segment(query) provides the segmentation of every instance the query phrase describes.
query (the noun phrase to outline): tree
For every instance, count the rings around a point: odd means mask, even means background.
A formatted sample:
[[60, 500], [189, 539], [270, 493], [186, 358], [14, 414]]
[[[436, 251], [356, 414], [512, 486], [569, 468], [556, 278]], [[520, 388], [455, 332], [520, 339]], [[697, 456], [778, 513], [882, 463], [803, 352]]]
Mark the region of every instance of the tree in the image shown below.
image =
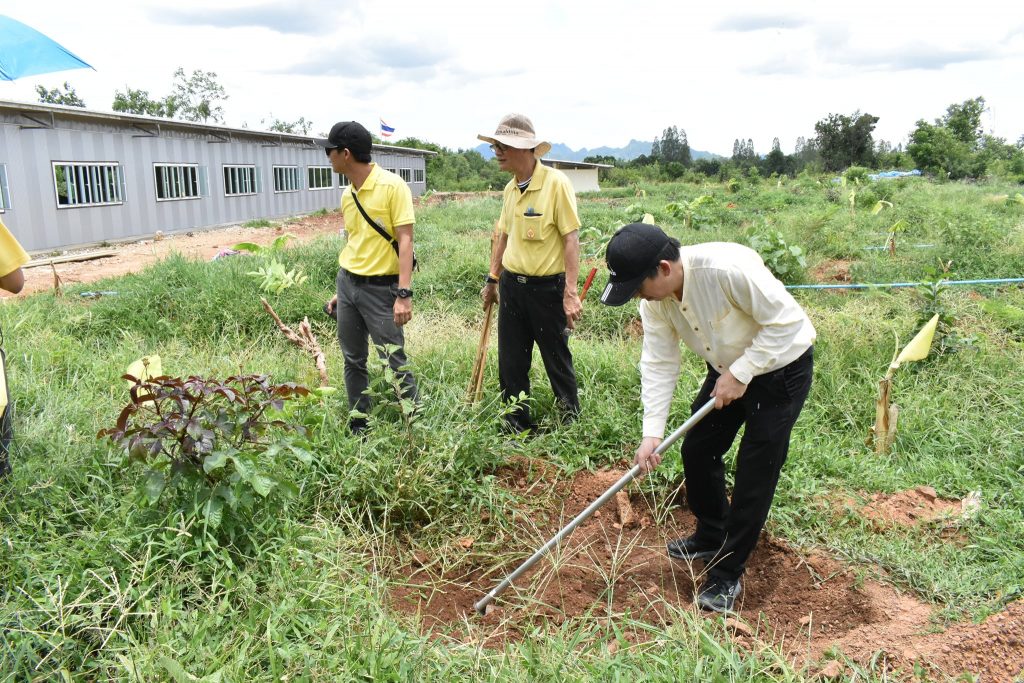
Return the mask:
[[[266, 130], [275, 132], [279, 132], [291, 134], [297, 134], [308, 135], [313, 125], [312, 121], [308, 121], [301, 116], [299, 119], [293, 122], [289, 122], [274, 118]], [[266, 120], [261, 120], [261, 124], [265, 124]]]
[[112, 106], [113, 110], [126, 113], [167, 118], [173, 118], [177, 110], [176, 100], [169, 96], [162, 100], [154, 100], [150, 98], [148, 91], [126, 87], [125, 92], [116, 90]]
[[833, 114], [815, 124], [816, 138], [816, 145], [826, 171], [839, 171], [853, 165], [870, 166], [874, 164], [874, 147], [872, 132], [879, 118], [866, 113], [862, 114], [857, 110], [852, 116]]
[[738, 169], [745, 170], [755, 165], [758, 159], [758, 156], [755, 151], [752, 139], [748, 138], [746, 141], [739, 139], [734, 139], [733, 154], [731, 160]]
[[74, 89], [68, 82], [64, 82], [63, 86], [49, 90], [40, 85], [36, 85], [36, 91], [39, 97], [38, 101], [42, 103], [55, 104], [79, 107], [84, 108], [86, 105], [84, 101], [80, 99]]
[[782, 152], [778, 138], [773, 139], [772, 150], [766, 156], [762, 164], [762, 175], [769, 176], [773, 174], [784, 175], [790, 174], [795, 166], [795, 161]]
[[651, 156], [666, 163], [679, 163], [685, 167], [690, 165], [692, 161], [691, 154], [686, 135], [685, 130], [681, 131], [675, 126], [671, 126], [665, 129], [660, 140], [656, 137], [652, 149]]
[[949, 128], [940, 124], [932, 125], [923, 120], [918, 120], [915, 130], [911, 134], [907, 150], [917, 166], [922, 169], [949, 179], [958, 179], [972, 175], [972, 151], [969, 144], [957, 138]]
[[973, 99], [967, 100], [960, 104], [953, 104], [948, 107], [946, 114], [942, 120], [936, 120], [937, 124], [946, 126], [956, 139], [974, 147], [982, 137], [981, 117], [985, 109], [985, 99], [980, 96]]
[[217, 76], [216, 72], [193, 71], [192, 76], [186, 77], [184, 70], [180, 67], [175, 71], [172, 92], [168, 99], [172, 98], [183, 120], [207, 122], [210, 118], [217, 122], [223, 122], [223, 109], [216, 102], [228, 99], [225, 89], [216, 80]]

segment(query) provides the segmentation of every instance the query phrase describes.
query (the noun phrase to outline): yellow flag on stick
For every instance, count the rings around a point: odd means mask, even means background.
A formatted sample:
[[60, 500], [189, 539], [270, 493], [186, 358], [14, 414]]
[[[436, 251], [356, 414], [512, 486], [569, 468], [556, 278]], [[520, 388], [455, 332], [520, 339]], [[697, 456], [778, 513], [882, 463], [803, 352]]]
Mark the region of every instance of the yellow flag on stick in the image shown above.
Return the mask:
[[917, 361], [923, 359], [928, 355], [937, 326], [939, 315], [935, 314], [921, 329], [913, 339], [906, 346], [891, 364], [888, 374], [891, 376], [892, 372], [899, 368], [902, 363]]
[[930, 319], [898, 355], [892, 361], [885, 376], [879, 383], [879, 396], [876, 402], [876, 418], [871, 437], [876, 453], [882, 454], [888, 451], [894, 441], [899, 411], [899, 406], [890, 403], [890, 396], [893, 373], [899, 368], [902, 363], [917, 361], [928, 356], [939, 317], [937, 313]]
[[146, 356], [130, 364], [126, 370], [126, 374], [131, 375], [142, 381], [146, 381], [163, 375], [160, 355], [152, 355]]

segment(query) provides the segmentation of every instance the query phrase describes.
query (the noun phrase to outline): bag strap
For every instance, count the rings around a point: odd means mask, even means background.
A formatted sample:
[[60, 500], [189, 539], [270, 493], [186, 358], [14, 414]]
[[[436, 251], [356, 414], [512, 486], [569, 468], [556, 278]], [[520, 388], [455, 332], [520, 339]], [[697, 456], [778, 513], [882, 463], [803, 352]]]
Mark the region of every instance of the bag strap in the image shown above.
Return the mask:
[[351, 190], [349, 191], [358, 209], [367, 223], [383, 238], [389, 242], [394, 250], [397, 256], [399, 256], [399, 247], [397, 241], [375, 222], [372, 220], [359, 201], [355, 191]]

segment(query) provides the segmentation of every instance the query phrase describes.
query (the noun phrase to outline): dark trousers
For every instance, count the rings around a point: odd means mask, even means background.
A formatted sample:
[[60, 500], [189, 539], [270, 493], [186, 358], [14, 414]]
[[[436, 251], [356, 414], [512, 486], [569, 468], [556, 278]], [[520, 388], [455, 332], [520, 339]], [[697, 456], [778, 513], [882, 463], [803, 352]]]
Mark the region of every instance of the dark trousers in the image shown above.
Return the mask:
[[368, 336], [378, 348], [390, 345], [398, 347], [388, 357], [388, 363], [402, 383], [404, 397], [417, 399], [417, 385], [411, 372], [403, 368], [407, 363], [404, 347], [404, 334], [402, 328], [394, 323], [395, 284], [373, 284], [359, 281], [343, 270], [339, 270], [336, 281], [337, 287], [337, 333], [344, 360], [344, 378], [350, 407], [368, 414], [370, 407], [370, 398], [364, 393], [368, 386], [367, 360], [368, 354]]
[[[563, 295], [566, 284], [564, 274], [536, 278], [520, 276], [504, 270], [499, 283], [498, 343], [499, 359], [499, 383], [503, 400], [507, 401], [521, 393], [530, 394], [529, 374], [534, 342], [538, 347], [555, 397], [567, 417], [574, 418], [580, 411], [575, 371], [566, 333], [566, 318], [563, 306]], [[516, 432], [534, 427], [527, 406], [522, 405], [506, 417], [507, 425]]]
[[[800, 413], [811, 386], [813, 367], [813, 347], [785, 367], [754, 378], [749, 384], [743, 397], [720, 410], [714, 410], [686, 434], [681, 449], [684, 466], [687, 501], [697, 520], [697, 538], [702, 544], [723, 545], [723, 550], [709, 567], [709, 574], [732, 579], [742, 576], [747, 559], [755, 547], [771, 506], [781, 470], [787, 456], [791, 431]], [[746, 424], [736, 458], [735, 482], [731, 503], [726, 494], [723, 458], [742, 424]], [[694, 412], [707, 402], [720, 375], [709, 366], [708, 374], [692, 406]]]

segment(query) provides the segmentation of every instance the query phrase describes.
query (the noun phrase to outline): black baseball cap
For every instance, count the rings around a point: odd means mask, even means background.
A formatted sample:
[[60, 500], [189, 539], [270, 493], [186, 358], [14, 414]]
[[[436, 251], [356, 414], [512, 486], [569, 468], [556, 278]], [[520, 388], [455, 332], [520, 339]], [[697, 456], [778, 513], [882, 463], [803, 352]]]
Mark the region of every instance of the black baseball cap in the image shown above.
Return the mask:
[[601, 303], [612, 306], [619, 306], [632, 299], [653, 267], [660, 261], [661, 254], [670, 241], [669, 236], [658, 226], [642, 223], [633, 223], [624, 226], [617, 231], [610, 240], [606, 250], [606, 261], [610, 275], [609, 280], [601, 296]]
[[355, 155], [363, 154], [370, 155], [372, 148], [372, 139], [368, 130], [358, 122], [352, 121], [335, 123], [327, 138], [315, 138], [315, 142], [321, 147], [328, 148], [348, 149]]

